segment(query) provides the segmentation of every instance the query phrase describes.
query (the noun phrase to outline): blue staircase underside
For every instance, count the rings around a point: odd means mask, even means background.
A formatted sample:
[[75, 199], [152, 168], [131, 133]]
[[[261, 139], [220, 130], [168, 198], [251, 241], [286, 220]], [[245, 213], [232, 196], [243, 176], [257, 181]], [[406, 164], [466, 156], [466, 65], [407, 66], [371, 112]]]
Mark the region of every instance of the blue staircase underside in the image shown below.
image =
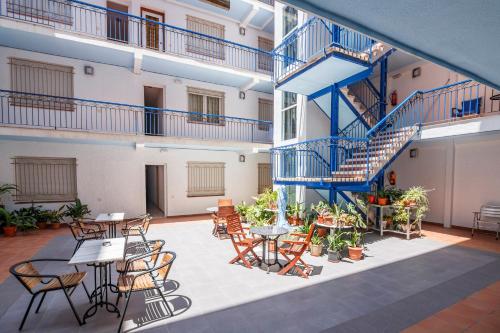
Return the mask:
[[363, 192], [369, 192], [371, 183], [375, 180], [368, 182], [344, 182], [340, 183], [328, 182], [321, 182], [319, 181], [315, 182], [308, 180], [289, 180], [291, 181], [283, 180], [274, 180], [273, 183], [275, 185], [282, 185], [305, 186], [308, 188], [322, 190], [327, 190], [332, 189], [338, 191]]
[[[344, 95], [340, 91], [339, 108], [339, 128], [343, 129], [353, 121], [358, 118], [358, 114], [354, 107]], [[328, 118], [331, 118], [331, 92], [320, 96], [314, 99], [315, 103]]]
[[368, 77], [372, 74], [372, 66], [367, 62], [344, 54], [340, 52], [330, 52], [319, 57], [301, 66], [281, 80], [276, 83], [275, 89], [286, 91], [309, 96], [335, 84], [342, 86], [358, 81], [363, 78]]

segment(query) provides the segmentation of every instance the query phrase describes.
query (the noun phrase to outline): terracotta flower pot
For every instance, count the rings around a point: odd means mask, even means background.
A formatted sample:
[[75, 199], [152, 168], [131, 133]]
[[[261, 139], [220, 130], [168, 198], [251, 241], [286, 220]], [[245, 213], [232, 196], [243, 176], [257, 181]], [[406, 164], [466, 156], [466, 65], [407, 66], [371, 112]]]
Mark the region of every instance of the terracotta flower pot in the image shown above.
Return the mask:
[[378, 198], [378, 205], [388, 205], [389, 203], [389, 199], [387, 198]]
[[318, 223], [323, 224], [324, 222], [324, 217], [321, 215], [319, 215], [317, 219]]
[[327, 233], [328, 232], [326, 228], [319, 227], [315, 230], [317, 230], [317, 233], [318, 237], [325, 237]]
[[413, 206], [417, 204], [416, 203], [414, 200], [404, 200], [403, 204], [404, 204], [405, 207]]
[[3, 227], [4, 235], [7, 237], [14, 237], [16, 235], [17, 227], [15, 226], [5, 226]]
[[321, 256], [322, 252], [323, 246], [322, 244], [316, 244], [318, 245], [312, 244], [311, 245], [311, 255], [314, 256]]
[[37, 225], [39, 229], [47, 229], [47, 222], [37, 222]]
[[360, 260], [362, 257], [363, 248], [361, 247], [352, 247], [348, 246], [348, 255], [351, 260]]
[[368, 195], [368, 203], [373, 204], [374, 204], [376, 199], [375, 195]]
[[324, 224], [327, 225], [332, 225], [333, 223], [333, 217], [331, 216], [328, 216], [324, 217]]
[[50, 226], [51, 229], [59, 229], [61, 224], [59, 223], [51, 223]]

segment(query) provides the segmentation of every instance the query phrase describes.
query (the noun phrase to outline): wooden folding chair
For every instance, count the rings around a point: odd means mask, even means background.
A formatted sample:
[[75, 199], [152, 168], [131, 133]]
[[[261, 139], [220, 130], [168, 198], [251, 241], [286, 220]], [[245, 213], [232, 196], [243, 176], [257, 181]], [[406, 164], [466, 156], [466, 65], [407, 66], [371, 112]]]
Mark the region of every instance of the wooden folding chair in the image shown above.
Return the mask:
[[226, 234], [226, 217], [235, 213], [234, 206], [230, 205], [232, 206], [222, 206], [218, 208], [218, 212], [213, 214], [212, 213], [212, 217], [214, 225], [212, 232], [212, 234], [220, 239], [221, 234]]
[[[283, 242], [284, 244], [278, 249], [279, 253], [285, 257], [288, 262], [278, 273], [279, 275], [283, 275], [290, 271], [294, 267], [300, 275], [305, 278], [308, 278], [308, 276], [312, 271], [312, 267], [304, 262], [301, 257], [308, 247], [316, 226], [314, 223], [310, 227], [308, 234], [296, 233], [292, 233], [291, 236], [295, 236], [300, 238], [297, 240], [284, 240]], [[301, 268], [297, 265], [298, 263], [302, 264], [303, 268]]]
[[[254, 251], [253, 249], [264, 241], [260, 238], [251, 237], [244, 231], [249, 229], [247, 228], [243, 228], [241, 223], [239, 214], [233, 214], [226, 217], [227, 225], [227, 232], [230, 237], [237, 254], [237, 256], [228, 263], [233, 264], [240, 261], [248, 268], [252, 269], [251, 263], [255, 260], [260, 261], [260, 259]], [[244, 257], [249, 253], [253, 254], [253, 258], [250, 262]]]

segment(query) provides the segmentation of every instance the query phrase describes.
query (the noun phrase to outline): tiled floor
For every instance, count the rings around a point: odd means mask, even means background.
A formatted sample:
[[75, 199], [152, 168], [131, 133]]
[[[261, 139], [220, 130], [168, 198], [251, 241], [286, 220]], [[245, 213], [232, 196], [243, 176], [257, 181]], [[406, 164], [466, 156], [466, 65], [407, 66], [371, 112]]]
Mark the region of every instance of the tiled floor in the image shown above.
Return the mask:
[[[274, 273], [268, 274], [259, 269], [248, 270], [240, 266], [226, 264], [235, 251], [228, 240], [220, 241], [210, 236], [211, 221], [199, 221], [191, 223], [158, 223], [151, 226], [149, 237], [165, 239], [167, 246], [179, 255], [171, 276], [178, 283], [168, 300], [179, 312], [172, 318], [153, 317], [161, 307], [153, 295], [132, 298], [130, 310], [126, 316], [125, 329], [147, 329], [172, 332], [233, 332], [237, 327], [240, 332], [270, 331], [281, 332], [311, 331], [360, 332], [379, 330], [394, 332], [410, 327], [412, 331], [452, 331], [489, 332], [486, 328], [498, 328], [498, 282], [500, 278], [500, 260], [498, 244], [491, 235], [479, 235], [471, 240], [466, 230], [443, 229], [437, 226], [425, 225], [424, 238], [408, 241], [391, 236], [382, 238], [372, 235], [369, 239], [367, 258], [361, 262], [333, 264], [327, 262], [325, 257], [315, 258], [306, 255], [306, 260], [315, 266], [315, 274], [307, 280], [292, 276], [280, 277]], [[9, 258], [9, 263], [0, 260], [0, 272], [5, 279], [10, 264], [32, 256], [63, 256], [71, 252], [74, 243], [68, 230], [46, 230], [9, 239], [0, 236], [0, 258]], [[27, 331], [55, 331], [102, 332], [113, 331], [117, 325], [116, 318], [104, 312], [80, 328], [75, 327], [74, 318], [68, 317], [66, 304], [57, 297], [47, 295], [47, 301], [38, 315], [33, 314], [26, 327]], [[28, 299], [14, 279], [7, 279], [0, 287], [0, 295], [3, 303], [0, 307], [0, 321], [7, 332], [17, 326]], [[454, 320], [454, 324], [463, 323], [463, 328], [445, 327], [443, 323], [451, 316], [465, 312], [475, 319], [463, 316]], [[87, 305], [82, 300], [83, 294], [78, 289], [75, 295], [79, 312], [83, 312]], [[163, 222], [178, 222], [203, 219], [207, 216], [161, 220]], [[301, 318], [300, 323], [286, 319]], [[492, 306], [496, 312], [487, 313]]]

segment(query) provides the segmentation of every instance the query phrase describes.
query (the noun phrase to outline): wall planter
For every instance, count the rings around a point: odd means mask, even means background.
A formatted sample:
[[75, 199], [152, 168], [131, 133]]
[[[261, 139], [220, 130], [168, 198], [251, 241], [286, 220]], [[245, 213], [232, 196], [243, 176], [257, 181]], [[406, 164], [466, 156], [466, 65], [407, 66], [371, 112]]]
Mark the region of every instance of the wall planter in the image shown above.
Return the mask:
[[322, 255], [323, 245], [321, 244], [311, 244], [310, 246], [311, 250], [310, 251], [312, 256], [316, 256], [318, 257]]
[[333, 263], [337, 263], [340, 262], [341, 255], [339, 251], [329, 249], [328, 252], [328, 261]]
[[348, 246], [348, 253], [349, 259], [357, 261], [362, 259], [362, 255], [363, 249], [362, 247], [352, 247]]
[[15, 226], [4, 226], [3, 229], [4, 235], [7, 237], [12, 237], [16, 236], [17, 227]]

